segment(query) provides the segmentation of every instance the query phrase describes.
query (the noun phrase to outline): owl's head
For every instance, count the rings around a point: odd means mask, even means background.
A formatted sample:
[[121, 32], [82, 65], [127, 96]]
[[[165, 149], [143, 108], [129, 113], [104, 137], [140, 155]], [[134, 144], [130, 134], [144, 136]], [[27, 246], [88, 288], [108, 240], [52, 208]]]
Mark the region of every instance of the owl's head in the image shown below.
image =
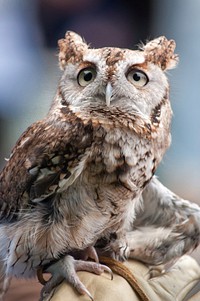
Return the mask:
[[96, 49], [89, 47], [79, 35], [73, 32], [67, 32], [64, 39], [59, 40], [58, 44], [60, 49], [59, 56], [60, 67], [63, 72], [62, 78], [60, 84], [60, 89], [64, 99], [74, 112], [83, 111], [89, 108], [94, 111], [100, 109], [110, 111], [116, 109], [120, 112], [125, 112], [128, 114], [132, 112], [137, 112], [149, 117], [152, 112], [162, 101], [168, 99], [168, 93], [169, 87], [165, 71], [175, 67], [178, 61], [178, 56], [174, 54], [175, 44], [174, 40], [168, 40], [164, 37], [160, 37], [147, 43], [137, 50], [133, 50], [107, 47]]

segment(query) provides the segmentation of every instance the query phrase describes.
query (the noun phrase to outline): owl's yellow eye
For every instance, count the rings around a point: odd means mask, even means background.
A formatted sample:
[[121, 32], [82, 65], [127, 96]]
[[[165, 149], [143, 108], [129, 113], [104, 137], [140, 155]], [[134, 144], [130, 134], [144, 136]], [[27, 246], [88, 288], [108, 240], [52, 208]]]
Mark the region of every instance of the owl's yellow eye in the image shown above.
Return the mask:
[[89, 84], [94, 80], [96, 76], [96, 72], [95, 68], [91, 67], [89, 67], [82, 69], [79, 73], [77, 79], [79, 85], [83, 87], [87, 86]]
[[132, 69], [129, 73], [128, 71], [127, 78], [133, 85], [137, 87], [141, 87], [145, 86], [148, 82], [149, 81], [147, 75], [142, 71], [136, 69]]

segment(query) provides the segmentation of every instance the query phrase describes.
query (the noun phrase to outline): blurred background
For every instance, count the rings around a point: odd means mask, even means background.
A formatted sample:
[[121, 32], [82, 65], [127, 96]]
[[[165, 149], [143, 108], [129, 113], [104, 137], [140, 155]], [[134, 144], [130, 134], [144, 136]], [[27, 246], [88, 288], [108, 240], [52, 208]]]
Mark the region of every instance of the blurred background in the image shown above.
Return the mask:
[[140, 42], [155, 38], [160, 35], [164, 35], [170, 39], [175, 39], [177, 46], [176, 52], [181, 57], [178, 69], [170, 71], [169, 78], [171, 85], [171, 99], [174, 115], [172, 126], [172, 145], [165, 157], [157, 173], [164, 184], [178, 194], [193, 201], [200, 202], [200, 138], [199, 134], [200, 128], [200, 19], [200, 0], [175, 0], [80, 0], [0, 0], [0, 169], [4, 166], [5, 162], [4, 158], [8, 157], [13, 146], [21, 133], [33, 122], [44, 117], [55, 94], [57, 84], [60, 75], [57, 60], [57, 40], [63, 37], [67, 29], [75, 31], [84, 37], [86, 41], [94, 47], [113, 46], [133, 48]]

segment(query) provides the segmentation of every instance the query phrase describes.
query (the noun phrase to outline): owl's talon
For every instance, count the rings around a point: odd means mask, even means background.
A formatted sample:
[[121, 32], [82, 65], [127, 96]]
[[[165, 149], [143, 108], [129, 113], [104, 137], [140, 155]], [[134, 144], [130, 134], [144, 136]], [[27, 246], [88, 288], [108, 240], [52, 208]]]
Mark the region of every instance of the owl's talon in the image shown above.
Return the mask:
[[42, 270], [40, 268], [37, 273], [39, 281], [44, 284], [44, 286], [41, 292], [41, 301], [44, 296], [48, 295], [51, 291], [65, 279], [69, 283], [82, 295], [86, 294], [93, 301], [93, 298], [82, 282], [80, 280], [76, 272], [79, 271], [86, 271], [94, 273], [99, 275], [105, 271], [111, 275], [111, 279], [113, 279], [113, 274], [110, 268], [102, 264], [94, 262], [79, 260], [75, 260], [72, 256], [68, 255], [52, 264], [44, 271], [52, 274], [52, 277], [46, 282], [41, 274], [42, 274]]
[[156, 266], [149, 266], [149, 268], [150, 278], [154, 278], [160, 276], [165, 273], [165, 265], [161, 265], [163, 264]]
[[94, 247], [92, 246], [87, 247], [84, 251], [84, 258], [82, 259], [87, 260], [88, 258], [92, 259], [97, 263], [99, 263], [99, 259], [96, 251]]
[[113, 280], [113, 276], [114, 278], [113, 273], [113, 272], [108, 266], [100, 264], [102, 265], [100, 266], [102, 266], [104, 270], [102, 271], [107, 272], [110, 274], [111, 280]]
[[94, 299], [90, 293], [86, 288], [84, 288], [83, 295], [85, 294], [89, 296], [88, 297], [92, 300], [90, 301], [94, 301]]

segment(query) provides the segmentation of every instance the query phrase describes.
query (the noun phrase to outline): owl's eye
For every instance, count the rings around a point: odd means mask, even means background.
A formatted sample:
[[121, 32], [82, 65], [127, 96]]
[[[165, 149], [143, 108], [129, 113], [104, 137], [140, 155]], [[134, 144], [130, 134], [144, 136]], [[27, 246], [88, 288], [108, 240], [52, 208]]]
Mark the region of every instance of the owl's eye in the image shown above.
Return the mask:
[[149, 81], [147, 75], [142, 71], [136, 69], [132, 69], [129, 73], [128, 71], [127, 78], [133, 85], [137, 87], [141, 87], [145, 86], [148, 82]]
[[89, 67], [82, 69], [79, 73], [77, 79], [79, 85], [83, 87], [87, 86], [89, 84], [94, 80], [96, 76], [96, 72], [95, 68], [91, 67]]

